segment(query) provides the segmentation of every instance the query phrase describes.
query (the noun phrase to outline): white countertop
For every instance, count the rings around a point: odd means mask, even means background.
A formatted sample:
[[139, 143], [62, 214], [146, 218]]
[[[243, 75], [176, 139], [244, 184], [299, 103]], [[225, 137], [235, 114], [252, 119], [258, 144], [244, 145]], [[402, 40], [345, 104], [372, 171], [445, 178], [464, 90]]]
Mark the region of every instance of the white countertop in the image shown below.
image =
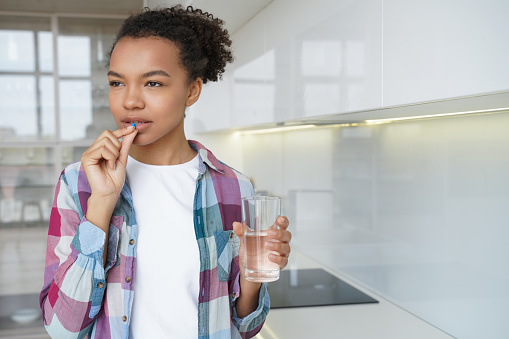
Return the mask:
[[289, 267], [301, 269], [312, 268], [322, 268], [363, 292], [379, 301], [377, 304], [368, 304], [346, 305], [314, 307], [288, 308], [271, 310], [261, 331], [255, 338], [260, 339], [308, 339], [335, 338], [358, 339], [447, 339], [454, 338], [401, 308], [363, 288], [346, 277], [331, 271], [292, 248], [292, 253], [290, 257]]

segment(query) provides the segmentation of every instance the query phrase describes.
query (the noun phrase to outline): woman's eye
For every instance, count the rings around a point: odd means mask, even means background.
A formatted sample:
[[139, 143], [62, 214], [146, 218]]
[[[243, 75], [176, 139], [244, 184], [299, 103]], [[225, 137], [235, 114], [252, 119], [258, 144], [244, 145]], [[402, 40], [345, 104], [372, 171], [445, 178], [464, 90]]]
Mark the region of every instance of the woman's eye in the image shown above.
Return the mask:
[[148, 83], [147, 81], [147, 86], [152, 87], [158, 87], [162, 85], [161, 83], [154, 81], [149, 81]]
[[112, 87], [117, 87], [121, 85], [122, 84], [118, 81], [112, 81], [108, 84]]

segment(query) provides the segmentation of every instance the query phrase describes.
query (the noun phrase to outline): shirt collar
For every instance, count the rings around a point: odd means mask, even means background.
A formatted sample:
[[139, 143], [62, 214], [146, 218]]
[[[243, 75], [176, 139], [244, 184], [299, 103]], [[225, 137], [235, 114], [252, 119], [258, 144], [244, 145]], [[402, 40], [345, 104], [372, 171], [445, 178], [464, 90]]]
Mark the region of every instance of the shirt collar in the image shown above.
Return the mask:
[[191, 148], [195, 150], [199, 155], [202, 161], [211, 168], [216, 171], [222, 174], [224, 174], [224, 165], [206, 148], [203, 145], [196, 141], [192, 140], [188, 140], [188, 142]]

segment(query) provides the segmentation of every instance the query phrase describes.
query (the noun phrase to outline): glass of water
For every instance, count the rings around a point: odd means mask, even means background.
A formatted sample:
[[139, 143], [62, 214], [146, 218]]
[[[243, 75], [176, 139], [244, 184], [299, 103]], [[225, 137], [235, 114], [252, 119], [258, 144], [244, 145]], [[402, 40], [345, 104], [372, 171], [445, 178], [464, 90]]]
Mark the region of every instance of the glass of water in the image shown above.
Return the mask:
[[276, 220], [280, 213], [280, 198], [271, 196], [251, 196], [242, 198], [241, 204], [242, 208], [242, 222], [246, 227], [243, 236], [245, 278], [250, 281], [259, 282], [271, 282], [279, 279], [280, 271], [279, 265], [269, 260], [269, 253], [278, 253], [265, 248], [265, 243], [268, 241], [278, 242], [268, 238], [268, 231], [271, 229], [277, 229]]

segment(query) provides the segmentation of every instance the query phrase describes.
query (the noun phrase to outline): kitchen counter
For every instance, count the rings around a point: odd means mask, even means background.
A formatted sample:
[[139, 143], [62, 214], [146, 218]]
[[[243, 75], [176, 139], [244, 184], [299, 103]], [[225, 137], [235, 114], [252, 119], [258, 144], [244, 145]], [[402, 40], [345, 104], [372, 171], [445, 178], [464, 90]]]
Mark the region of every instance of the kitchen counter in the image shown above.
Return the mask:
[[292, 269], [300, 269], [321, 268], [332, 274], [380, 302], [376, 303], [332, 306], [272, 309], [262, 330], [255, 338], [258, 339], [306, 339], [337, 338], [360, 339], [397, 339], [401, 338], [422, 339], [447, 339], [454, 338], [419, 318], [360, 286], [346, 277], [331, 271], [297, 251], [293, 248], [288, 267]]

